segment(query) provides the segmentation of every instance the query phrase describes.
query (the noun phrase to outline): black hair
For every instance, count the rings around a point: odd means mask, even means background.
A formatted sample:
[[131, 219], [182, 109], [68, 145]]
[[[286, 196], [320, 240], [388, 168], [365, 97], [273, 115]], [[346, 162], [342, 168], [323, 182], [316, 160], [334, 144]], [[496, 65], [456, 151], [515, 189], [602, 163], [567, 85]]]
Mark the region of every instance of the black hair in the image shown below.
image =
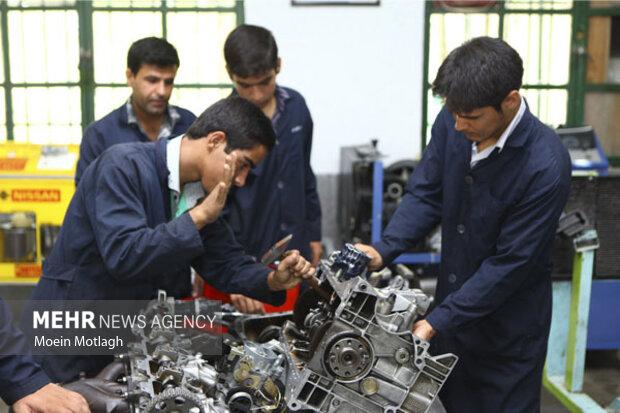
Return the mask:
[[230, 96], [215, 103], [205, 110], [192, 124], [185, 134], [191, 139], [197, 139], [206, 136], [211, 132], [220, 131], [225, 133], [227, 140], [226, 153], [236, 149], [250, 149], [262, 144], [270, 151], [276, 142], [276, 136], [271, 122], [257, 106], [238, 96]]
[[234, 29], [228, 36], [225, 42], [224, 49], [224, 55], [227, 67], [231, 73], [241, 77], [246, 77], [260, 75], [273, 69], [277, 69], [278, 49], [275, 39], [270, 31], [262, 27], [251, 25], [241, 25]]
[[433, 95], [443, 97], [448, 110], [454, 113], [466, 113], [478, 108], [489, 106], [494, 107], [497, 111], [501, 111], [501, 103], [512, 90], [519, 90], [522, 84], [523, 70], [523, 61], [517, 52], [503, 40], [489, 37], [477, 37], [466, 42], [452, 51], [442, 63], [432, 84]]
[[162, 68], [180, 65], [178, 54], [174, 46], [165, 39], [154, 37], [148, 37], [136, 41], [130, 46], [127, 57], [127, 66], [133, 74], [137, 74], [142, 65], [149, 64], [157, 66]]

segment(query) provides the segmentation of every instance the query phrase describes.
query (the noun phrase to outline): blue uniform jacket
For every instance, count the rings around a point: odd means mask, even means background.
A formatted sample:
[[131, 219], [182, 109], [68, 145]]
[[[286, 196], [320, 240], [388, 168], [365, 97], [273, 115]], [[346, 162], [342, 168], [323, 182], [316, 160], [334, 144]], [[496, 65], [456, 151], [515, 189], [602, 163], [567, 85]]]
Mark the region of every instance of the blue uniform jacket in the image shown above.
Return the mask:
[[545, 353], [551, 314], [551, 249], [559, 217], [568, 198], [571, 170], [569, 155], [554, 132], [544, 125], [527, 110], [499, 154], [496, 149], [491, 156], [470, 168], [471, 142], [454, 129], [454, 119], [444, 107], [432, 127], [432, 138], [419, 166], [415, 169], [401, 203], [376, 248], [387, 263], [421, 239], [440, 222], [442, 226], [442, 256], [434, 309], [427, 315], [427, 320], [441, 336], [449, 337], [457, 348], [473, 351], [480, 357], [495, 355], [511, 357]]
[[236, 242], [230, 228], [221, 218], [198, 232], [188, 212], [174, 219], [170, 219], [170, 196], [167, 184], [169, 173], [166, 166], [166, 139], [154, 142], [116, 145], [105, 152], [86, 170], [67, 211], [61, 230], [52, 252], [43, 264], [43, 274], [33, 293], [34, 299], [94, 299], [147, 300], [156, 297], [156, 289], [166, 289], [169, 295], [179, 297], [190, 293], [189, 272], [190, 263], [209, 283], [224, 291], [241, 293], [268, 302], [282, 302], [285, 293], [274, 293], [269, 290], [266, 281], [269, 269], [255, 262], [253, 258], [243, 255], [242, 247]]
[[[128, 124], [126, 104], [123, 105], [99, 120], [94, 122], [87, 127], [84, 133], [80, 147], [80, 157], [77, 165], [75, 181], [77, 185], [88, 165], [108, 148], [113, 145], [121, 143], [140, 142], [148, 142], [149, 138], [144, 134], [136, 124]], [[180, 116], [172, 131], [171, 138], [185, 133], [196, 118], [193, 113], [185, 109], [174, 106], [176, 110]]]
[[321, 241], [321, 210], [317, 191], [316, 178], [310, 164], [313, 127], [312, 119], [303, 97], [293, 89], [285, 88], [290, 97], [285, 102], [285, 107], [275, 126], [278, 142], [262, 162], [249, 173], [245, 187], [234, 188], [227, 205], [227, 218], [233, 229], [237, 238], [249, 254], [259, 257], [271, 247], [274, 243], [288, 234], [294, 234], [289, 248], [299, 250], [304, 257], [311, 258], [309, 241]]
[[9, 308], [0, 297], [0, 396], [9, 406], [20, 399], [36, 391], [50, 382], [49, 379], [42, 370], [28, 354], [30, 353], [24, 336], [18, 329], [13, 326]]
[[[190, 294], [190, 264], [209, 283], [222, 291], [243, 294], [278, 306], [284, 301], [286, 292], [270, 292], [267, 283], [269, 269], [243, 253], [243, 249], [235, 240], [231, 229], [221, 218], [198, 231], [188, 212], [171, 220], [166, 154], [167, 140], [162, 139], [152, 142], [115, 145], [104, 152], [85, 171], [68, 208], [62, 227], [52, 252], [43, 265], [43, 274], [32, 294], [32, 300], [149, 300], [155, 298], [158, 289], [164, 289], [170, 296], [181, 297]], [[64, 382], [74, 380], [81, 371], [93, 376], [113, 359], [107, 356], [37, 356], [37, 360], [52, 379]], [[27, 329], [27, 321], [22, 317], [22, 326]]]

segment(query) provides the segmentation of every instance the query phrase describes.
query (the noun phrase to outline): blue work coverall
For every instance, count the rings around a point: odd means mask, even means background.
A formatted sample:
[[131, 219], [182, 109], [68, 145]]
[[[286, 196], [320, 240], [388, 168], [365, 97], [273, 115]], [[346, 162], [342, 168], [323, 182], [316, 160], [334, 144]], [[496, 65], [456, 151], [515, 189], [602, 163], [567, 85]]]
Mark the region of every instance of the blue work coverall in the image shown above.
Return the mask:
[[30, 351], [23, 333], [13, 326], [9, 308], [4, 301], [0, 297], [0, 396], [9, 406], [22, 398], [30, 394], [35, 392], [50, 382], [49, 378], [35, 362], [33, 358], [29, 355]]
[[245, 247], [248, 254], [260, 257], [276, 242], [289, 234], [293, 234], [293, 239], [289, 245], [290, 249], [297, 249], [308, 260], [312, 259], [309, 242], [321, 240], [321, 211], [315, 175], [310, 164], [313, 128], [312, 118], [304, 99], [297, 91], [289, 88], [283, 88], [288, 96], [282, 103], [282, 107], [274, 127], [277, 137], [277, 144], [257, 167], [251, 170], [244, 187], [233, 189], [227, 203], [227, 220], [231, 225], [239, 242]]
[[426, 319], [438, 333], [432, 341], [434, 353], [451, 352], [459, 356], [459, 362], [439, 396], [448, 411], [461, 413], [532, 412], [539, 410], [542, 373], [551, 319], [551, 250], [559, 217], [567, 200], [570, 184], [571, 166], [569, 156], [556, 134], [526, 110], [501, 152], [496, 149], [489, 157], [470, 167], [472, 143], [454, 127], [455, 120], [444, 107], [433, 124], [431, 140], [419, 166], [415, 169], [401, 203], [375, 248], [387, 264], [421, 239], [438, 224], [442, 224], [442, 257], [434, 307]]
[[[198, 271], [210, 284], [223, 291], [243, 294], [278, 306], [285, 300], [285, 292], [271, 292], [267, 284], [268, 268], [256, 263], [252, 257], [244, 255], [242, 247], [236, 242], [231, 229], [221, 218], [198, 231], [188, 212], [171, 220], [170, 196], [166, 158], [167, 140], [161, 139], [156, 142], [115, 145], [98, 157], [85, 172], [70, 204], [58, 238], [51, 254], [44, 262], [43, 274], [32, 295], [33, 300], [149, 300], [155, 298], [158, 289], [166, 290], [169, 296], [182, 297], [190, 294], [190, 265]], [[80, 371], [85, 371], [89, 376], [96, 373], [111, 361], [111, 357], [86, 357], [80, 356], [52, 357], [45, 356], [40, 359], [44, 369], [53, 380], [66, 381], [75, 379]]]
[[[129, 124], [126, 103], [104, 117], [90, 124], [86, 129], [80, 145], [80, 157], [77, 165], [76, 172], [75, 181], [77, 185], [88, 165], [107, 149], [113, 145], [121, 143], [142, 142], [149, 142], [150, 140], [140, 129], [137, 124]], [[188, 110], [175, 106], [174, 108], [180, 116], [173, 128], [170, 137], [178, 136], [186, 132], [189, 127], [197, 117]]]

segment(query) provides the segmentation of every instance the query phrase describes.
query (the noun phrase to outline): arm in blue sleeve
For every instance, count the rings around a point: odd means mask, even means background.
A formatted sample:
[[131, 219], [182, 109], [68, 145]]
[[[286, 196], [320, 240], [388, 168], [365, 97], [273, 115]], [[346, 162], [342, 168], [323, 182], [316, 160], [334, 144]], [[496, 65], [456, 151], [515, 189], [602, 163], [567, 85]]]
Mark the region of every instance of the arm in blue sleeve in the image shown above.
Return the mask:
[[50, 382], [48, 377], [34, 361], [30, 355], [29, 348], [23, 333], [13, 326], [9, 308], [0, 297], [0, 396], [9, 406], [24, 397], [35, 392]]
[[305, 208], [306, 212], [305, 231], [308, 240], [313, 241], [321, 241], [321, 221], [322, 215], [320, 202], [318, 194], [316, 177], [311, 166], [311, 154], [313, 134], [313, 122], [308, 110], [306, 118], [306, 123], [303, 130], [305, 136], [304, 149], [305, 187]]
[[388, 264], [424, 237], [439, 223], [441, 218], [442, 198], [443, 165], [445, 154], [447, 129], [445, 125], [446, 118], [440, 114], [433, 125], [431, 141], [427, 147], [419, 164], [415, 169], [407, 185], [405, 193], [394, 215], [383, 232], [381, 240], [373, 246], [383, 258], [384, 264]]
[[161, 274], [166, 269], [186, 265], [204, 251], [199, 232], [188, 213], [183, 214], [169, 222], [160, 224], [152, 228], [148, 226], [142, 190], [137, 182], [137, 174], [142, 173], [130, 164], [122, 166], [108, 158], [96, 165], [101, 169], [97, 175], [94, 204], [94, 216], [90, 217], [98, 247], [106, 267], [112, 276], [118, 279], [127, 279]]
[[100, 146], [103, 141], [100, 137], [95, 128], [92, 125], [86, 129], [81, 141], [79, 158], [76, 169], [75, 178], [75, 185], [77, 186], [81, 177], [88, 166], [94, 160], [100, 155], [103, 150]]
[[275, 305], [280, 305], [284, 303], [286, 296], [284, 291], [275, 292], [270, 290], [267, 283], [267, 277], [272, 270], [256, 261], [253, 257], [245, 255], [242, 246], [235, 239], [231, 227], [221, 218], [201, 230], [204, 246], [204, 254], [192, 262], [192, 267], [211, 285], [224, 292], [241, 294]]
[[[430, 313], [427, 319], [434, 329], [441, 332], [454, 330], [493, 312], [503, 303], [520, 287], [534, 267], [540, 263], [540, 256], [554, 237], [560, 215], [568, 197], [570, 178], [570, 171], [566, 169], [564, 176], [559, 172], [540, 177], [532, 185], [533, 189], [516, 205], [510, 209], [501, 228], [497, 243], [496, 254], [484, 260], [476, 272], [459, 290], [452, 293], [436, 308]], [[556, 172], [560, 168], [551, 168]]]

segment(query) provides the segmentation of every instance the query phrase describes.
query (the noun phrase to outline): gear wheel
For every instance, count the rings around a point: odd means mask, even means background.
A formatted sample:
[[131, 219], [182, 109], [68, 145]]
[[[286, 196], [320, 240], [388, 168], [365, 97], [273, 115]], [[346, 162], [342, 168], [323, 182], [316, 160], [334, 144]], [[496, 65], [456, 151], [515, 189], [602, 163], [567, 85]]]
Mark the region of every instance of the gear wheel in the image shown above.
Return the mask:
[[210, 410], [206, 410], [203, 408], [203, 404], [199, 398], [188, 390], [181, 388], [171, 388], [165, 390], [151, 399], [144, 409], [144, 413], [210, 413]]

